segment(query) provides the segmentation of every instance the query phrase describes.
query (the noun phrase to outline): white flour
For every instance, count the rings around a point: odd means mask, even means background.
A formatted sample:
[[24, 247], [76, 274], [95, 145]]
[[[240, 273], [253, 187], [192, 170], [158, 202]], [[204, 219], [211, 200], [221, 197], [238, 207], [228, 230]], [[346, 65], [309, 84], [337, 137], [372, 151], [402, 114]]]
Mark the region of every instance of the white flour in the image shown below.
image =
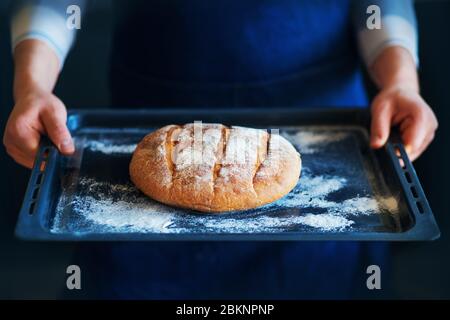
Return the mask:
[[339, 206], [340, 213], [351, 214], [362, 214], [367, 215], [372, 214], [380, 210], [377, 200], [367, 197], [355, 197], [357, 198], [347, 199], [341, 204]]
[[[186, 214], [180, 210], [169, 207], [142, 196], [132, 185], [122, 184], [111, 184], [90, 179], [81, 179], [80, 184], [86, 191], [87, 195], [76, 195], [69, 205], [81, 218], [93, 225], [100, 232], [145, 232], [164, 233], [197, 232], [194, 230], [205, 230], [209, 232], [226, 233], [233, 233], [268, 232], [299, 225], [311, 227], [319, 231], [342, 231], [351, 227], [354, 223], [352, 217], [377, 213], [380, 209], [376, 200], [368, 197], [356, 197], [339, 203], [326, 199], [329, 195], [345, 186], [346, 180], [337, 176], [311, 177], [305, 173], [297, 187], [287, 196], [271, 204], [264, 206], [265, 214], [240, 214], [240, 218], [236, 218], [232, 214], [224, 216], [193, 214]], [[272, 216], [266, 215], [279, 207], [290, 208], [300, 208], [302, 215], [279, 216]], [[57, 218], [52, 231], [57, 232], [64, 229]], [[381, 200], [389, 203], [392, 209], [396, 204], [396, 200], [390, 198]], [[327, 210], [322, 213], [312, 213], [310, 211], [318, 208]], [[63, 205], [59, 204], [60, 213]]]
[[249, 218], [244, 220], [240, 219], [211, 219], [210, 217], [204, 218], [199, 218], [198, 221], [202, 226], [217, 232], [239, 233], [258, 232], [265, 232], [299, 224], [304, 225], [325, 231], [341, 231], [347, 227], [354, 223], [354, 222], [344, 217], [330, 214], [308, 214], [304, 216], [277, 217], [261, 216]]
[[[347, 179], [334, 175], [313, 175], [305, 166], [302, 170], [302, 175], [296, 188], [283, 198], [254, 211], [216, 215], [192, 214], [156, 202], [142, 195], [130, 184], [112, 184], [107, 182], [83, 178], [78, 182], [83, 193], [76, 193], [69, 203], [65, 203], [65, 197], [60, 199], [52, 232], [63, 232], [72, 226], [64, 224], [64, 209], [67, 207], [77, 215], [79, 221], [75, 221], [73, 228], [78, 230], [80, 225], [87, 226], [87, 232], [146, 232], [159, 233], [200, 232], [231, 233], [244, 233], [298, 230], [304, 228], [310, 228], [322, 232], [338, 232], [353, 228], [357, 217], [375, 215], [381, 211], [393, 213], [398, 211], [398, 204], [395, 198], [372, 197], [356, 195], [343, 201], [341, 196], [335, 198], [334, 194], [352, 184]], [[304, 130], [293, 135], [281, 134], [291, 141], [303, 154], [312, 154], [331, 143], [339, 141], [349, 136], [347, 132], [336, 132], [332, 134], [320, 131]], [[86, 146], [90, 150], [107, 154], [132, 154], [137, 144], [116, 144], [106, 141], [88, 140]], [[277, 213], [279, 208], [293, 209], [291, 214], [281, 216]]]
[[91, 151], [100, 152], [106, 154], [129, 154], [133, 153], [137, 145], [138, 144], [117, 144], [109, 143], [105, 141], [100, 141], [90, 140], [86, 142], [85, 147], [86, 148], [90, 149]]
[[318, 215], [312, 214], [307, 214], [306, 216], [300, 217], [302, 221], [301, 222], [306, 225], [326, 231], [330, 231], [335, 230], [340, 231], [354, 224], [354, 221], [348, 219], [344, 217], [330, 214], [322, 214]]
[[333, 134], [327, 133], [319, 133], [315, 131], [300, 131], [293, 135], [289, 134], [283, 134], [289, 141], [297, 146], [301, 154], [313, 154], [319, 150], [319, 146], [332, 143], [337, 142], [347, 137], [349, 133], [341, 132], [337, 132]]
[[137, 232], [141, 231], [160, 232], [166, 232], [172, 223], [173, 215], [161, 208], [156, 204], [150, 205], [144, 202], [140, 202], [134, 203], [122, 200], [114, 201], [111, 199], [96, 199], [89, 196], [83, 197], [76, 197], [73, 202], [73, 207], [76, 211], [84, 214], [84, 218], [88, 220], [92, 223], [104, 226], [109, 231], [119, 231]]

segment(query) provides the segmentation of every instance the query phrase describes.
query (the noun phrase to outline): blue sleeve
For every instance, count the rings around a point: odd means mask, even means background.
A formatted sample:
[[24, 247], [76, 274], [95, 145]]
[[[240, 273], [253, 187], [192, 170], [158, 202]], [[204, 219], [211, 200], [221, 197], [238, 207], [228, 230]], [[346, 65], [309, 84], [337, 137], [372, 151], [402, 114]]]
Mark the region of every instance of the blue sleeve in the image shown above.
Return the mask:
[[62, 66], [67, 55], [74, 42], [77, 29], [70, 25], [71, 20], [69, 18], [74, 11], [80, 9], [80, 15], [84, 12], [85, 6], [85, 0], [19, 0], [14, 2], [11, 13], [11, 33], [12, 47], [13, 51], [20, 42], [26, 39], [37, 39], [44, 42], [55, 51], [60, 61], [60, 66]]
[[[412, 0], [353, 0], [352, 5], [352, 15], [357, 34], [358, 43], [361, 55], [366, 65], [370, 66], [384, 49], [391, 46], [400, 46], [409, 51], [417, 66], [419, 61], [418, 54], [418, 46], [417, 23], [415, 14], [414, 5]], [[368, 18], [374, 13], [369, 9], [374, 5], [379, 7], [381, 15], [381, 29], [369, 29], [367, 25]]]

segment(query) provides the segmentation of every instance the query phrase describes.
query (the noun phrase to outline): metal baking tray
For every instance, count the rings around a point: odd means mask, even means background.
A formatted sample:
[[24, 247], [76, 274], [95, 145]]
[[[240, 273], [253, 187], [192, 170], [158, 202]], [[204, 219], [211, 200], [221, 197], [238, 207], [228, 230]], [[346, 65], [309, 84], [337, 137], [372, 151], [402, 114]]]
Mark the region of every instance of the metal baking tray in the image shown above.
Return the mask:
[[[15, 233], [20, 239], [65, 241], [154, 240], [354, 240], [401, 241], [433, 240], [439, 238], [440, 232], [415, 171], [401, 143], [393, 134], [385, 148], [375, 151], [369, 148], [369, 112], [363, 109], [333, 109], [298, 110], [280, 109], [210, 110], [197, 109], [143, 110], [74, 110], [69, 113], [68, 124], [76, 145], [76, 153], [69, 157], [63, 157], [47, 139], [43, 139], [33, 168], [16, 227]], [[278, 130], [301, 152], [303, 165], [301, 177], [297, 186], [285, 197], [273, 203], [253, 210], [239, 211], [222, 214], [205, 214], [169, 207], [149, 199], [136, 189], [129, 180], [128, 165], [135, 146], [148, 132], [164, 125], [175, 123], [184, 124], [195, 120]]]

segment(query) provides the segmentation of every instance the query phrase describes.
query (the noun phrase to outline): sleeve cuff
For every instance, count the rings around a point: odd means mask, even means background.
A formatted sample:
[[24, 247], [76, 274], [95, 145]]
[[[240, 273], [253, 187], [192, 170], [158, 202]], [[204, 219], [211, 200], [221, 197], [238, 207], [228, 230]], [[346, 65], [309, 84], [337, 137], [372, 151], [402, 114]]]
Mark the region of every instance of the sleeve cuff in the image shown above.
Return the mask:
[[20, 9], [13, 17], [11, 25], [12, 43], [12, 50], [14, 51], [16, 46], [21, 42], [28, 39], [36, 39], [44, 42], [55, 52], [58, 57], [61, 69], [66, 57], [75, 39], [76, 29], [69, 29], [66, 25], [66, 21], [65, 12], [60, 12], [52, 8], [41, 5], [28, 5]]
[[400, 46], [409, 51], [414, 60], [416, 66], [419, 66], [418, 47], [417, 32], [415, 27], [407, 20], [402, 17], [395, 15], [390, 15], [382, 17], [382, 28], [373, 30], [363, 29], [359, 31], [357, 36], [361, 54], [364, 61], [367, 66], [371, 66], [378, 56], [385, 48], [393, 46]]

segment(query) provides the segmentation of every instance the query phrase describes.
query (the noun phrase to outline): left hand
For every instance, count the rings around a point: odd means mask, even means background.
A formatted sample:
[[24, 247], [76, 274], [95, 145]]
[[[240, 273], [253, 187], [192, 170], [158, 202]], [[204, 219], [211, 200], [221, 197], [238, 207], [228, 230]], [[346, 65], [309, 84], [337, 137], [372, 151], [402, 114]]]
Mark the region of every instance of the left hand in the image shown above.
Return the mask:
[[433, 140], [438, 126], [438, 122], [435, 115], [429, 105], [425, 102], [417, 91], [412, 88], [392, 87], [381, 90], [372, 103], [371, 110], [372, 117], [371, 130], [371, 147], [378, 148], [384, 146], [389, 136], [390, 132], [392, 126], [398, 126], [400, 131], [401, 137], [408, 155], [412, 161], [419, 157]]

